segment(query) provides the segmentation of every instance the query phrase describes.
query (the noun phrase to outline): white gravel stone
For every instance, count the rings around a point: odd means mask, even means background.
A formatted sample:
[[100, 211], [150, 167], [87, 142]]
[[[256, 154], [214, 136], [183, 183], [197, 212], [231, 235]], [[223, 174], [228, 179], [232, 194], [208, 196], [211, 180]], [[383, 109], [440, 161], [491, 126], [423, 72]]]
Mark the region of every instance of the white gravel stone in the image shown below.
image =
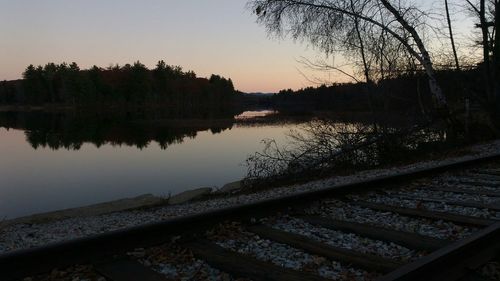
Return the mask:
[[[403, 199], [401, 198], [386, 196], [374, 196], [376, 197], [371, 197], [366, 200], [370, 202], [408, 208], [416, 208], [439, 212], [443, 212], [457, 214], [466, 216], [470, 216], [490, 219], [494, 219], [499, 217], [498, 212], [485, 209], [481, 209], [469, 207], [450, 205], [445, 203], [437, 202], [427, 202], [416, 200]], [[353, 196], [352, 199], [365, 199], [364, 197]]]
[[396, 244], [370, 239], [356, 235], [356, 234], [342, 232], [314, 226], [300, 219], [288, 218], [283, 218], [272, 224], [272, 227], [280, 230], [305, 236], [320, 242], [328, 244], [332, 246], [369, 254], [377, 255], [385, 258], [403, 261], [409, 261], [416, 258], [421, 257], [421, 255], [414, 251]]
[[129, 253], [130, 257], [137, 258], [139, 262], [157, 272], [166, 276], [170, 280], [182, 280], [189, 281], [194, 280], [227, 281], [236, 280], [230, 276], [230, 275], [210, 266], [204, 261], [194, 258], [188, 250], [177, 246], [173, 247], [173, 243], [169, 246], [165, 246], [158, 248], [142, 249], [141, 257], [138, 258], [134, 253]]
[[500, 183], [497, 181], [485, 179], [480, 177], [460, 176], [452, 176], [450, 177], [445, 178], [441, 181], [446, 182], [458, 183], [462, 182], [465, 183], [469, 185], [478, 186], [484, 185], [485, 186], [492, 186], [494, 187]]
[[360, 207], [355, 205], [351, 205], [337, 200], [324, 200], [323, 202], [312, 207], [306, 210], [308, 214], [319, 215], [324, 217], [360, 223], [364, 223], [396, 230], [415, 233], [426, 236], [442, 239], [455, 240], [464, 238], [469, 236], [479, 229], [456, 225], [456, 224], [449, 222], [412, 218], [389, 212], [382, 212]]
[[384, 169], [377, 169], [360, 172], [353, 175], [333, 177], [301, 184], [277, 188], [250, 194], [238, 195], [187, 204], [161, 207], [148, 210], [127, 211], [96, 216], [66, 219], [44, 224], [21, 224], [6, 226], [0, 233], [0, 253], [35, 247], [57, 242], [88, 236], [139, 225], [161, 221], [170, 218], [189, 215], [202, 212], [275, 198], [283, 197], [283, 196], [332, 187], [336, 185], [360, 181], [376, 177], [397, 174], [403, 171], [411, 171], [417, 169], [469, 159], [473, 157], [496, 154], [500, 149], [500, 140], [488, 143], [469, 147], [470, 155], [438, 160], [426, 161], [408, 165]]
[[487, 174], [478, 172], [477, 170], [472, 169], [472, 170], [460, 174], [460, 176], [472, 178], [477, 178], [491, 181], [495, 182], [500, 183], [500, 175]]
[[500, 188], [497, 188], [489, 186], [484, 186], [486, 185], [481, 186], [473, 185], [458, 183], [440, 182], [436, 182], [434, 186], [444, 187], [449, 188], [457, 188], [473, 190], [482, 191], [489, 191], [500, 192]]
[[474, 202], [486, 204], [493, 204], [497, 202], [500, 198], [483, 195], [468, 194], [451, 192], [439, 191], [430, 190], [422, 189], [415, 189], [411, 190], [402, 190], [386, 191], [387, 196], [403, 197], [429, 199], [437, 199], [454, 201], [459, 202]]
[[[190, 263], [176, 264], [162, 263], [151, 266], [152, 269], [164, 275], [168, 278], [176, 280], [189, 281], [194, 280], [225, 281], [235, 280], [234, 279], [218, 270], [210, 266], [202, 260], [196, 260]], [[197, 275], [200, 271], [204, 271], [203, 277], [198, 277]]]
[[216, 242], [219, 246], [239, 253], [251, 256], [259, 260], [266, 261], [285, 268], [301, 271], [306, 267], [313, 266], [318, 268], [316, 273], [321, 276], [329, 279], [342, 280], [342, 276], [347, 274], [356, 276], [356, 280], [364, 280], [368, 273], [362, 270], [346, 267], [335, 261], [329, 261], [322, 257], [311, 255], [300, 250], [296, 249], [284, 244], [277, 243], [261, 238], [257, 235], [247, 232], [243, 232], [236, 238]]

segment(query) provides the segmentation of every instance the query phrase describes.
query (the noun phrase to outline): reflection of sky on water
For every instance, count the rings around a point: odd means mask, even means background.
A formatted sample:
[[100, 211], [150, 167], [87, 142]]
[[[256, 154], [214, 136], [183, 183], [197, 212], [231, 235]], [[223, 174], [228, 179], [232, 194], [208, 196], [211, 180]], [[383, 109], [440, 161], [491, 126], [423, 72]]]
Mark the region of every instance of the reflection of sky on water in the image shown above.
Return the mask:
[[261, 117], [264, 117], [278, 114], [280, 112], [273, 110], [263, 110], [259, 111], [246, 111], [234, 117], [237, 120], [244, 120]]
[[247, 155], [262, 149], [260, 141], [265, 138], [273, 138], [283, 142], [285, 133], [291, 129], [293, 125], [281, 126], [234, 127], [219, 134], [213, 134], [209, 131], [198, 132], [195, 139], [185, 138], [183, 143], [171, 145], [163, 151], [155, 141], [141, 151], [135, 147], [103, 145], [99, 148], [92, 144], [85, 143], [80, 150], [73, 151], [64, 149], [54, 150], [47, 148], [33, 149], [27, 141], [24, 132], [20, 130], [7, 130], [0, 127], [0, 217], [15, 217], [36, 213], [80, 206], [149, 193], [164, 196], [199, 187], [218, 186], [242, 178], [245, 174], [245, 168], [242, 164]]

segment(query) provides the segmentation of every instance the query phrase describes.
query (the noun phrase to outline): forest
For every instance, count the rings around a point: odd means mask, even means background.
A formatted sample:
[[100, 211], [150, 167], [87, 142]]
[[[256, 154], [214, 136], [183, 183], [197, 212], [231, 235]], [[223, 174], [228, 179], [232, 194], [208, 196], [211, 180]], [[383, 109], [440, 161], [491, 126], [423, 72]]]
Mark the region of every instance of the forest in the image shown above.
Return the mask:
[[212, 75], [209, 79], [197, 77], [193, 71], [185, 71], [179, 66], [168, 65], [163, 61], [159, 61], [154, 69], [151, 70], [138, 61], [132, 64], [110, 66], [106, 69], [95, 66], [89, 69], [83, 70], [74, 62], [70, 64], [64, 63], [59, 64], [48, 63], [44, 66], [29, 65], [24, 72], [22, 80], [10, 81], [4, 81], [0, 83], [0, 104], [17, 105], [45, 105], [43, 104], [74, 106], [105, 105], [154, 105], [192, 107], [205, 107], [226, 105], [232, 102], [236, 94], [231, 79], [227, 79], [218, 75]]
[[[324, 84], [314, 87], [308, 87], [297, 90], [285, 89], [261, 101], [269, 104], [279, 109], [296, 107], [307, 108], [314, 110], [332, 110], [337, 111], [368, 112], [372, 111], [379, 112], [392, 112], [411, 111], [413, 115], [421, 116], [425, 115], [427, 109], [432, 107], [432, 100], [425, 75], [415, 72], [381, 80], [376, 85], [368, 85], [362, 82], [352, 83], [336, 83], [329, 85]], [[484, 88], [480, 87], [482, 78], [480, 68], [477, 67], [467, 71], [443, 70], [437, 71], [436, 75], [440, 82], [451, 108], [457, 113], [465, 111], [465, 101], [469, 100], [470, 104], [478, 107], [482, 106], [481, 101], [478, 97], [485, 96]], [[369, 92], [365, 89], [369, 86]]]

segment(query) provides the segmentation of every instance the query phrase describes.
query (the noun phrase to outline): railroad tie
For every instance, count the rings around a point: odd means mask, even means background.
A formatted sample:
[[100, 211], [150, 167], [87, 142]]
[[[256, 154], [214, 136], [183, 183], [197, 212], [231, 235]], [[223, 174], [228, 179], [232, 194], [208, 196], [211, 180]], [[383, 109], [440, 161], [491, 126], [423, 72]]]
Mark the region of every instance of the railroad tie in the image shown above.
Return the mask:
[[442, 187], [437, 186], [433, 186], [433, 187], [422, 189], [423, 190], [438, 191], [454, 193], [469, 194], [474, 195], [478, 195], [494, 197], [500, 197], [500, 192], [487, 190], [477, 190], [462, 188]]
[[498, 177], [500, 177], [500, 171], [496, 170], [491, 170], [485, 169], [487, 170], [481, 169], [474, 169], [470, 171], [473, 173], [487, 175]]
[[132, 260], [123, 258], [125, 259], [112, 260], [108, 262], [95, 264], [94, 266], [95, 270], [101, 274], [109, 280], [116, 281], [173, 281], [173, 279], [170, 279], [163, 275], [154, 271], [150, 268], [143, 265], [137, 261]]
[[234, 276], [234, 277], [249, 278], [255, 281], [273, 280], [274, 281], [301, 281], [305, 280], [318, 281], [326, 281], [327, 279], [308, 273], [289, 269], [278, 266], [271, 263], [258, 260], [252, 257], [228, 250], [212, 242], [205, 240], [201, 240], [186, 243], [185, 246], [191, 250], [195, 256], [205, 261], [210, 265]]
[[458, 206], [474, 208], [481, 209], [487, 209], [496, 211], [500, 211], [500, 205], [496, 204], [486, 204], [481, 202], [475, 201], [458, 201], [439, 198], [424, 198], [415, 196], [399, 195], [391, 195], [392, 197], [396, 197], [401, 199], [404, 200], [411, 200], [424, 202], [428, 202], [441, 203], [454, 206]]
[[473, 180], [465, 178], [466, 179], [453, 179], [445, 180], [449, 183], [456, 184], [456, 183], [460, 184], [476, 186], [485, 186], [489, 187], [498, 188], [500, 187], [500, 184], [487, 181], [483, 181]]
[[472, 271], [468, 273], [465, 276], [460, 279], [460, 281], [499, 281], [497, 280], [491, 279], [484, 276], [475, 271], [470, 270]]
[[469, 172], [461, 176], [467, 177], [474, 178], [478, 179], [491, 181], [496, 182], [500, 182], [500, 176], [498, 175], [493, 175], [483, 174], [477, 173]]
[[451, 243], [451, 241], [430, 237], [408, 232], [394, 230], [367, 224], [358, 223], [338, 220], [316, 216], [302, 216], [301, 219], [311, 224], [328, 229], [354, 233], [360, 236], [381, 241], [390, 242], [412, 249], [424, 250], [431, 252], [441, 248]]
[[500, 234], [500, 223], [496, 223], [475, 233], [468, 237], [455, 242], [431, 254], [406, 265], [376, 280], [379, 281], [393, 281], [414, 280], [437, 281], [460, 280], [465, 281], [471, 279], [461, 279], [465, 277], [471, 277], [470, 272], [478, 269], [483, 265], [497, 256], [500, 249], [500, 241], [498, 238]]
[[315, 241], [305, 236], [294, 234], [262, 225], [248, 226], [247, 230], [256, 234], [262, 238], [271, 240], [279, 243], [286, 244], [295, 248], [304, 250], [309, 253], [323, 257], [346, 264], [354, 265], [356, 267], [378, 272], [385, 273], [391, 272], [402, 265], [402, 263], [389, 259], [378, 256], [332, 246], [327, 244]]
[[439, 212], [417, 209], [407, 208], [395, 206], [380, 204], [364, 201], [350, 201], [351, 204], [357, 205], [361, 207], [375, 210], [379, 211], [396, 213], [407, 216], [421, 218], [426, 218], [436, 220], [443, 220], [465, 225], [477, 227], [482, 227], [489, 226], [495, 223], [495, 220], [487, 219], [476, 217], [454, 214], [443, 212]]

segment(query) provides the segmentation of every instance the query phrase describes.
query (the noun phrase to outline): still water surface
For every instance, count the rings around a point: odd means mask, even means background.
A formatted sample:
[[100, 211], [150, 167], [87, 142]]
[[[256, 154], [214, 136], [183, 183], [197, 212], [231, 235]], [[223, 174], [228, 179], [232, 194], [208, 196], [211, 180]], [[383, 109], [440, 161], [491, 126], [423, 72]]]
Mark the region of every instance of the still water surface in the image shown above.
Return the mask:
[[[150, 193], [159, 196], [165, 196], [200, 187], [220, 187], [226, 183], [238, 180], [245, 176], [246, 168], [243, 164], [247, 156], [262, 149], [261, 139], [272, 138], [282, 143], [290, 129], [297, 128], [298, 120], [280, 123], [261, 121], [251, 125], [241, 122], [256, 116], [260, 118], [271, 112], [248, 112], [235, 118], [221, 129], [197, 127], [190, 126], [189, 133], [179, 134], [175, 141], [161, 144], [153, 138], [148, 142], [141, 142], [141, 146], [128, 141], [87, 141], [83, 136], [80, 144], [54, 145], [57, 141], [64, 142], [60, 127], [67, 128], [67, 121], [57, 122], [60, 126], [33, 125], [23, 116], [16, 116], [16, 122], [11, 122], [7, 125], [0, 123], [0, 218], [13, 218], [38, 213], [82, 206]], [[154, 130], [173, 130], [170, 126]], [[45, 127], [43, 132], [37, 131], [37, 126]], [[82, 125], [77, 132], [88, 130]], [[19, 126], [11, 125], [14, 123], [31, 124]], [[119, 132], [109, 132], [114, 136]]]

